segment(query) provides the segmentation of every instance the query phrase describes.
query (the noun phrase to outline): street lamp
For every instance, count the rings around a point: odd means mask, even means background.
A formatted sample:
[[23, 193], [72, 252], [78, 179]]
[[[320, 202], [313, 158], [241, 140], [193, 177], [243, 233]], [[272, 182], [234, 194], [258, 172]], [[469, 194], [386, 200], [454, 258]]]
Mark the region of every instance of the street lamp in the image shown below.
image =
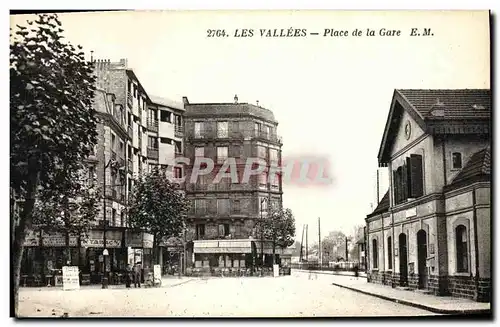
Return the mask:
[[263, 254], [264, 246], [264, 238], [263, 219], [263, 213], [264, 203], [267, 204], [268, 202], [268, 198], [264, 197], [260, 199], [260, 219], [261, 243], [261, 270], [264, 266], [264, 252]]

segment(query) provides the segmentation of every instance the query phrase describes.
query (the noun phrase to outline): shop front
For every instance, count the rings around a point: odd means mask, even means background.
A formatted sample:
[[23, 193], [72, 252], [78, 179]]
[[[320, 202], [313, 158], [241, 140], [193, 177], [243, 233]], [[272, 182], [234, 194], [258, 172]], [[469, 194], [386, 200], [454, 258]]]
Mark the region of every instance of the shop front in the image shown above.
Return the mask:
[[127, 230], [125, 234], [125, 243], [127, 250], [127, 258], [128, 264], [133, 265], [140, 262], [144, 269], [152, 269], [153, 265], [153, 243], [154, 239], [153, 235], [142, 231], [131, 230]]

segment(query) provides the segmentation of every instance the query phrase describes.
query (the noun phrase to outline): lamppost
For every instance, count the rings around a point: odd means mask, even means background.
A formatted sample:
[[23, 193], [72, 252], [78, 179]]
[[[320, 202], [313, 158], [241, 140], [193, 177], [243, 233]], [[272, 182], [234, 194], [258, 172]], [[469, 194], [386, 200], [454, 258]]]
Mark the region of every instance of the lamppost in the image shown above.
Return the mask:
[[106, 209], [106, 181], [106, 170], [109, 166], [116, 167], [116, 160], [111, 159], [104, 165], [103, 182], [104, 195], [103, 200], [103, 267], [102, 288], [104, 289], [108, 288], [107, 264], [107, 260], [109, 253], [107, 248], [106, 231], [107, 224]]
[[[263, 254], [264, 246], [264, 235], [263, 220], [263, 216], [264, 202], [267, 206], [268, 198], [264, 197], [260, 199], [260, 220], [261, 248], [261, 270], [264, 266], [264, 252]], [[262, 269], [261, 272], [262, 274]]]

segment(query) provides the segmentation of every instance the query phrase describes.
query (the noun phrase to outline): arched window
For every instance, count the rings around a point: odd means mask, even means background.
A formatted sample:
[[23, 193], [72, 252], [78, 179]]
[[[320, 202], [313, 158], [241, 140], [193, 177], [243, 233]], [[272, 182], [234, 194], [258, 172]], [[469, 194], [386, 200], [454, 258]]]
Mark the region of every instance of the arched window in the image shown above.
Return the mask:
[[373, 268], [378, 268], [378, 246], [377, 241], [378, 240], [374, 239], [372, 241], [372, 252], [373, 264]]
[[388, 265], [388, 269], [392, 269], [392, 238], [390, 235], [387, 239], [387, 249]]
[[457, 268], [457, 272], [468, 272], [469, 268], [468, 257], [467, 230], [464, 225], [460, 225], [455, 228], [456, 246], [456, 254]]

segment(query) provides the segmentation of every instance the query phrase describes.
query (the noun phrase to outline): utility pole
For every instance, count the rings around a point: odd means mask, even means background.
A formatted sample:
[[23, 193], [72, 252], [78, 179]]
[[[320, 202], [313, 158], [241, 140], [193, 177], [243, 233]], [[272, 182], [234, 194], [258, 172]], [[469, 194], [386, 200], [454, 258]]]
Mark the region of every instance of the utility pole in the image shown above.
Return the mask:
[[320, 217], [318, 217], [318, 258], [320, 265], [320, 269], [322, 269], [322, 253], [321, 240], [320, 223]]
[[345, 241], [346, 251], [345, 249], [346, 253], [345, 251], [346, 257], [346, 262], [348, 262], [348, 238], [346, 235]]
[[305, 225], [303, 225], [301, 241], [300, 246], [301, 246], [300, 251], [299, 262], [301, 263], [303, 260], [303, 252], [304, 244], [303, 246], [304, 242], [303, 244], [304, 239], [304, 235]]
[[308, 226], [306, 223], [306, 261], [308, 261]]

